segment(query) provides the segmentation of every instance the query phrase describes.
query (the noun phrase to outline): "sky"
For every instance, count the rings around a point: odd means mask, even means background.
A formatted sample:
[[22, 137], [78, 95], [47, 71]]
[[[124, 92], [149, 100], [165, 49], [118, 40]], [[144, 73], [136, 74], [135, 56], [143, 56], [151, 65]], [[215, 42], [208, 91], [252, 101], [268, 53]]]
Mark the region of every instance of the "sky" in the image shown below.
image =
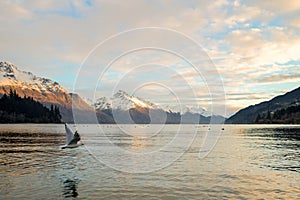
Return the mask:
[[0, 60], [12, 62], [22, 70], [31, 72], [39, 76], [47, 77], [58, 82], [68, 90], [78, 92], [81, 96], [93, 99], [102, 96], [111, 96], [118, 88], [162, 105], [182, 104], [190, 106], [200, 106], [210, 111], [215, 104], [216, 112], [221, 113], [219, 104], [226, 107], [226, 117], [244, 107], [261, 102], [299, 87], [300, 79], [300, 0], [217, 0], [213, 1], [199, 0], [151, 0], [108, 1], [104, 0], [50, 0], [46, 1], [30, 0], [5, 0], [0, 2], [0, 35]]

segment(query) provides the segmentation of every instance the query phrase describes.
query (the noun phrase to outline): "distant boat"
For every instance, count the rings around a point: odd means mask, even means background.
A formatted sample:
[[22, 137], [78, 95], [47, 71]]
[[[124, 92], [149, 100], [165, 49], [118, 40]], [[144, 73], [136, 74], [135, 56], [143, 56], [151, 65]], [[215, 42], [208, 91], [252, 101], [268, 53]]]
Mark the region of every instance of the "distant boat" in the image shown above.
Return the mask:
[[68, 124], [65, 124], [66, 138], [66, 144], [60, 147], [63, 149], [68, 148], [75, 148], [80, 146], [84, 144], [80, 141], [80, 136], [78, 132], [76, 130], [75, 133], [66, 125]]

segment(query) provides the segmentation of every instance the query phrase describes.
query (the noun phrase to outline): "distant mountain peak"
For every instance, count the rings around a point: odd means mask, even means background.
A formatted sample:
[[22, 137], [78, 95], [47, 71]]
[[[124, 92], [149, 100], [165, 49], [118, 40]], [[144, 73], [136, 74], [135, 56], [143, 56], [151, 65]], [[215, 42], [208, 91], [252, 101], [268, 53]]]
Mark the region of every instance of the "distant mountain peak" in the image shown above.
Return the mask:
[[159, 106], [153, 103], [146, 100], [133, 95], [130, 95], [126, 92], [122, 90], [118, 90], [113, 96], [109, 98], [107, 97], [102, 97], [98, 98], [94, 104], [92, 106], [96, 108], [97, 110], [114, 109], [124, 110], [128, 110], [132, 108], [141, 107], [151, 109], [160, 109]]

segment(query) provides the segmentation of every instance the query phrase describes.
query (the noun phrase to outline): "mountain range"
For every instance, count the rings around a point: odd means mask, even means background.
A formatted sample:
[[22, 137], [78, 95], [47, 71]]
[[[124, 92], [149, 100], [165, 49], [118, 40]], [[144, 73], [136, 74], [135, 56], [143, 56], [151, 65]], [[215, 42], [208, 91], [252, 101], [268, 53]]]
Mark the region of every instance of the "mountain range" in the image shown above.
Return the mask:
[[[210, 123], [211, 119], [212, 118], [208, 115], [211, 114], [202, 108], [188, 107], [183, 105], [175, 106], [160, 106], [156, 104], [139, 97], [132, 95], [130, 95], [124, 91], [119, 90], [111, 97], [103, 97], [96, 99], [95, 103], [90, 104], [96, 109], [97, 113], [101, 112], [111, 117], [111, 122], [113, 123], [117, 121], [117, 123], [146, 123], [144, 124], [153, 123], [166, 123], [170, 124], [185, 123]], [[215, 123], [222, 123], [225, 118], [221, 116], [214, 116]], [[98, 119], [102, 123], [106, 123], [101, 120], [103, 119]], [[90, 99], [89, 102], [93, 102]]]
[[[74, 120], [78, 123], [152, 123], [210, 123], [211, 118], [210, 113], [201, 108], [182, 106], [183, 107], [170, 105], [163, 107], [161, 107], [156, 104], [135, 96], [127, 94], [125, 91], [119, 91], [111, 97], [102, 97], [93, 102], [88, 103], [77, 94], [70, 93], [58, 83], [49, 79], [36, 76], [30, 72], [21, 71], [16, 66], [9, 62], [0, 62], [0, 97], [4, 94], [8, 94], [10, 90], [14, 90], [21, 97], [31, 97], [35, 100], [40, 102], [49, 107], [51, 105], [55, 105], [59, 107], [62, 117], [62, 121], [67, 122], [74, 122]], [[221, 116], [214, 116], [214, 123], [222, 123], [225, 118]], [[91, 117], [96, 112], [97, 121]], [[73, 113], [75, 112], [76, 119], [73, 119]]]
[[[21, 71], [16, 66], [9, 62], [0, 62], [0, 97], [4, 94], [9, 94], [10, 90], [15, 91], [21, 97], [31, 97], [49, 108], [52, 104], [58, 107], [62, 116], [62, 121], [67, 122], [88, 123], [146, 123], [169, 123], [173, 124], [182, 123], [201, 123], [205, 124], [210, 123], [213, 115], [214, 117], [214, 123], [221, 123], [226, 119], [221, 116], [216, 116], [199, 107], [189, 107], [184, 105], [178, 106], [171, 105], [161, 106], [134, 95], [130, 95], [124, 91], [120, 90], [115, 93], [112, 97], [102, 97], [95, 100], [94, 102], [89, 100], [83, 100], [78, 94], [70, 93], [58, 83], [47, 78], [38, 77], [30, 72]], [[275, 123], [300, 123], [300, 87], [283, 95], [272, 98], [273, 99], [242, 109], [226, 120], [226, 123], [231, 124]], [[76, 119], [72, 118], [75, 111]], [[96, 112], [96, 119], [94, 118]]]
[[133, 95], [129, 95], [129, 94], [122, 90], [118, 90], [112, 97], [101, 97], [95, 100], [94, 104], [92, 100], [87, 100], [90, 104], [92, 106], [97, 110], [108, 110], [106, 109], [124, 110], [124, 111], [137, 107], [141, 107], [154, 110], [162, 110], [166, 112], [183, 114], [187, 113], [200, 114], [207, 117], [211, 115], [211, 113], [200, 107], [192, 107], [184, 105], [174, 105], [160, 106], [154, 103]]

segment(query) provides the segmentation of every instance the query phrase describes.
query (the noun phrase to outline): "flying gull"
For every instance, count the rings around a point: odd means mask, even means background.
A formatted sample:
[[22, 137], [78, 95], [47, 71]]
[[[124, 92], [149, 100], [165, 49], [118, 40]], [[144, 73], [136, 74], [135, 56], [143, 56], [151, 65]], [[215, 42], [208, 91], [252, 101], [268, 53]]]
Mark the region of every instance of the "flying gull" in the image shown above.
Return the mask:
[[68, 148], [75, 148], [80, 146], [84, 144], [80, 142], [80, 136], [78, 132], [76, 130], [75, 133], [66, 125], [68, 124], [65, 124], [66, 138], [66, 144], [60, 147], [63, 149]]

